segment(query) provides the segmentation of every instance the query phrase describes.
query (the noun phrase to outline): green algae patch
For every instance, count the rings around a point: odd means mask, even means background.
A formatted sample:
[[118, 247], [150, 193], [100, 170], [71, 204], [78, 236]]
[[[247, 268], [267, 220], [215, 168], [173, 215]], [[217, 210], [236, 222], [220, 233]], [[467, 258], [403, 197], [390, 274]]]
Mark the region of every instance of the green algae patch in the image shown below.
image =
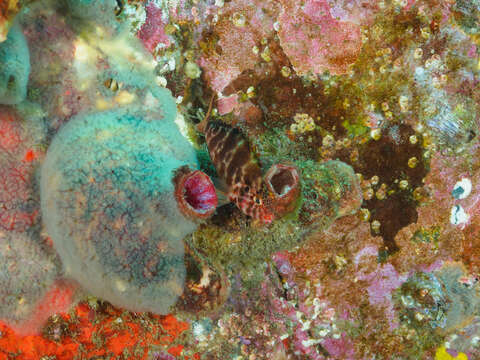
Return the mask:
[[[294, 163], [299, 169], [302, 186], [302, 192], [295, 209], [285, 217], [275, 220], [269, 227], [262, 227], [250, 222], [244, 215], [231, 216], [236, 219], [223, 224], [220, 213], [217, 225], [215, 218], [207, 224], [199, 228], [192, 236], [192, 245], [208, 255], [216, 262], [236, 272], [240, 268], [249, 269], [269, 260], [274, 253], [283, 250], [291, 250], [300, 244], [307, 234], [327, 228], [339, 217], [355, 212], [361, 204], [361, 193], [359, 189], [358, 180], [350, 166], [338, 161], [330, 161], [322, 164], [311, 161]], [[219, 212], [226, 211], [239, 212], [235, 209], [219, 209]]]

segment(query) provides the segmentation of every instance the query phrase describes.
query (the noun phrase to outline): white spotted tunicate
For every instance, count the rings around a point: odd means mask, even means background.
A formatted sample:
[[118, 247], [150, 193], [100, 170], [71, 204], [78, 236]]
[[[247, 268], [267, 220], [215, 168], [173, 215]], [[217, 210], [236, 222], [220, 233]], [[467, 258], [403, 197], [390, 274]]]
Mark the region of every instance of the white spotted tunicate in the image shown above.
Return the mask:
[[456, 199], [463, 199], [467, 197], [468, 197], [471, 192], [472, 188], [472, 184], [470, 180], [467, 178], [463, 178], [455, 184], [452, 192], [452, 196]]
[[458, 225], [466, 223], [469, 219], [469, 216], [465, 211], [462, 206], [458, 205], [456, 205], [452, 207], [450, 215], [450, 222], [454, 225]]

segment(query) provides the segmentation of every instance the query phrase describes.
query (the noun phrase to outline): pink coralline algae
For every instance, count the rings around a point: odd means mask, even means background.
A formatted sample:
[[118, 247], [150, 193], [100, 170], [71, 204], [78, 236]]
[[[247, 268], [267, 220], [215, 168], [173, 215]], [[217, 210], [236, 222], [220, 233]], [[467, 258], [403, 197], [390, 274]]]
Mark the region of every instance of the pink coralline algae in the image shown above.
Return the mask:
[[322, 346], [326, 349], [331, 357], [335, 359], [339, 359], [352, 360], [356, 359], [354, 350], [353, 341], [347, 337], [343, 332], [339, 338], [328, 338], [322, 342]]
[[327, 0], [330, 7], [330, 14], [336, 19], [343, 22], [351, 22], [358, 25], [367, 25], [372, 23], [376, 14], [379, 10], [379, 0]]
[[309, 0], [305, 2], [288, 0], [282, 0], [282, 10], [278, 19], [280, 26], [278, 33], [282, 47], [298, 74], [305, 74], [309, 73], [320, 74], [327, 70], [333, 74], [343, 74], [347, 72], [350, 65], [354, 63], [361, 49], [361, 35], [359, 26], [350, 22], [339, 21], [331, 15], [329, 6], [326, 0]]
[[[205, 78], [213, 90], [221, 92], [238, 77], [245, 72], [254, 70], [262, 61], [283, 63], [285, 55], [300, 76], [309, 73], [320, 74], [327, 70], [333, 74], [343, 74], [347, 72], [350, 65], [354, 63], [361, 49], [361, 40], [360, 27], [351, 21], [340, 21], [330, 13], [330, 7], [326, 0], [309, 0], [303, 5], [297, 1], [282, 0], [278, 3], [270, 1], [258, 1], [254, 3], [245, 3], [241, 1], [231, 2], [222, 9], [221, 16], [211, 33], [203, 39], [211, 38], [215, 44], [199, 60], [199, 64], [205, 72]], [[280, 46], [285, 54], [279, 54], [274, 45], [268, 42], [274, 35], [278, 35]], [[353, 10], [363, 7], [359, 5], [352, 10], [351, 16], [361, 18]]]
[[218, 111], [220, 115], [224, 115], [229, 113], [233, 111], [239, 107], [238, 96], [237, 94], [232, 94], [232, 95], [220, 98], [217, 101], [217, 105]]
[[[365, 281], [370, 284], [367, 289], [369, 296], [370, 303], [377, 306], [384, 307], [385, 311], [390, 323], [391, 328], [398, 326], [397, 320], [394, 320], [395, 315], [392, 302], [392, 291], [398, 288], [406, 280], [406, 276], [399, 276], [399, 275], [391, 264], [385, 264], [383, 265], [378, 265], [377, 269], [374, 272], [366, 274], [359, 274], [357, 279]], [[377, 254], [377, 250], [374, 255], [375, 257]]]
[[[291, 346], [297, 356], [306, 356], [306, 358], [320, 360], [325, 358], [320, 349], [325, 349], [329, 355], [336, 359], [356, 359], [354, 346], [351, 339], [334, 325], [337, 315], [334, 309], [325, 298], [324, 288], [318, 283], [310, 289], [296, 281], [296, 270], [289, 261], [286, 253], [276, 253], [273, 258], [277, 270], [281, 277], [286, 297], [268, 295], [272, 298], [271, 303], [272, 311], [270, 316], [277, 318], [283, 316], [288, 319], [285, 323], [290, 324], [290, 328], [285, 328], [284, 343]], [[263, 292], [273, 291], [272, 282], [265, 282], [263, 286]]]
[[170, 46], [172, 43], [169, 37], [165, 32], [165, 24], [163, 20], [162, 14], [162, 9], [158, 8], [152, 1], [146, 7], [146, 21], [139, 30], [138, 35], [147, 50], [153, 53], [157, 46], [166, 47]]
[[[479, 76], [480, 0], [7, 0], [0, 10], [0, 158], [0, 358], [51, 360], [54, 352], [40, 347], [48, 338], [58, 360], [81, 358], [181, 359], [368, 360], [373, 359], [480, 360], [480, 80]], [[158, 328], [166, 325], [184, 333], [171, 349]], [[12, 340], [16, 334], [43, 333], [32, 340]], [[78, 301], [83, 303], [67, 315], [52, 314], [66, 310]], [[174, 317], [187, 321], [179, 326]]]
[[[418, 208], [418, 221], [402, 229], [396, 236], [396, 241], [401, 249], [392, 259], [396, 267], [401, 271], [405, 271], [415, 269], [420, 270], [422, 266], [433, 265], [436, 261], [459, 260], [463, 258], [473, 271], [478, 272], [480, 269], [478, 260], [478, 237], [479, 231], [478, 214], [480, 206], [478, 193], [480, 177], [478, 158], [478, 147], [474, 146], [469, 150], [473, 156], [465, 157], [452, 156], [439, 153], [433, 154], [430, 166], [430, 173], [426, 176], [424, 185], [417, 193], [422, 193], [421, 204]], [[413, 247], [421, 248], [422, 258], [416, 258], [410, 256]]]
[[260, 60], [260, 55], [254, 51], [255, 47], [260, 47], [262, 39], [267, 39], [273, 35], [275, 18], [278, 13], [278, 5], [271, 1], [262, 1], [258, 0], [253, 2], [241, 0], [225, 5], [220, 18], [214, 29], [213, 37], [216, 45], [199, 59], [199, 65], [205, 70], [205, 78], [213, 90], [221, 92], [244, 71], [253, 69]]

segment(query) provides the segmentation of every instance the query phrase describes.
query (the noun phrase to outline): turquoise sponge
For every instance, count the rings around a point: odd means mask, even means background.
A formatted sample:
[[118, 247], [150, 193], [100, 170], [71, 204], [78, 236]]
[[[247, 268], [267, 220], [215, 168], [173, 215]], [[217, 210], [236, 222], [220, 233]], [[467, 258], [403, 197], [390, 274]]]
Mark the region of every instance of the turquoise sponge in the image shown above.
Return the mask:
[[73, 25], [75, 26], [83, 24], [95, 24], [114, 30], [119, 28], [120, 23], [115, 20], [115, 10], [118, 5], [116, 0], [63, 0], [69, 16], [73, 21]]
[[30, 72], [30, 61], [29, 50], [24, 36], [19, 26], [15, 25], [9, 32], [6, 41], [0, 43], [0, 104], [16, 104], [21, 102], [26, 98], [28, 80]]
[[[158, 112], [130, 108], [79, 115], [70, 120], [57, 134], [48, 150], [41, 174], [41, 200], [42, 218], [64, 265], [67, 275], [77, 281], [93, 295], [133, 311], [149, 311], [161, 314], [167, 313], [183, 290], [185, 271], [183, 255], [184, 249], [183, 238], [198, 226], [180, 212], [174, 197], [174, 185], [172, 181], [176, 169], [186, 165], [196, 169], [198, 165], [193, 148], [181, 134], [173, 121], [175, 114], [167, 104], [163, 108], [163, 119]], [[164, 103], [173, 102], [171, 95], [162, 99]]]
[[28, 321], [35, 309], [39, 301], [47, 292], [59, 275], [60, 268], [57, 259], [29, 237], [26, 233], [19, 233], [11, 232], [0, 232], [0, 300], [2, 305], [0, 308], [0, 319], [9, 323], [10, 325], [17, 326], [23, 322]]

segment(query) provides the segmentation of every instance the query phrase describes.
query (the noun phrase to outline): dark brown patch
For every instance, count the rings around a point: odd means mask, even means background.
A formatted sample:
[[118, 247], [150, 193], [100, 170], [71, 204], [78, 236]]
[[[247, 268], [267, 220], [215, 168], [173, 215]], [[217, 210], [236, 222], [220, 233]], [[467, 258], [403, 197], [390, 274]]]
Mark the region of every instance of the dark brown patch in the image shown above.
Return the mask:
[[[185, 254], [186, 276], [184, 292], [177, 301], [176, 305], [176, 309], [197, 314], [202, 313], [210, 313], [218, 309], [226, 300], [229, 290], [229, 284], [225, 275], [210, 265], [198, 254], [190, 248], [187, 244], [185, 247]], [[206, 283], [204, 277], [208, 279]]]
[[[380, 233], [384, 240], [385, 249], [390, 253], [395, 252], [398, 248], [394, 241], [395, 236], [401, 228], [417, 221], [418, 215], [416, 209], [417, 204], [412, 195], [412, 190], [423, 185], [422, 180], [428, 172], [426, 165], [423, 161], [422, 137], [417, 134], [418, 140], [417, 144], [411, 144], [408, 138], [416, 133], [409, 125], [399, 125], [395, 134], [395, 140], [390, 134], [385, 134], [377, 141], [371, 141], [359, 148], [359, 161], [351, 163], [345, 154], [339, 156], [341, 160], [348, 162], [354, 167], [355, 172], [361, 173], [366, 180], [375, 175], [379, 177], [378, 185], [374, 186], [375, 191], [379, 188], [380, 184], [385, 183], [389, 189], [394, 189], [395, 193], [388, 196], [384, 200], [379, 200], [375, 196], [370, 200], [364, 202], [364, 206], [370, 210], [372, 220], [377, 220], [381, 222]], [[406, 179], [409, 184], [409, 190], [399, 190], [395, 180], [401, 180]], [[408, 167], [408, 160], [415, 156], [418, 160], [418, 165], [414, 168]]]

